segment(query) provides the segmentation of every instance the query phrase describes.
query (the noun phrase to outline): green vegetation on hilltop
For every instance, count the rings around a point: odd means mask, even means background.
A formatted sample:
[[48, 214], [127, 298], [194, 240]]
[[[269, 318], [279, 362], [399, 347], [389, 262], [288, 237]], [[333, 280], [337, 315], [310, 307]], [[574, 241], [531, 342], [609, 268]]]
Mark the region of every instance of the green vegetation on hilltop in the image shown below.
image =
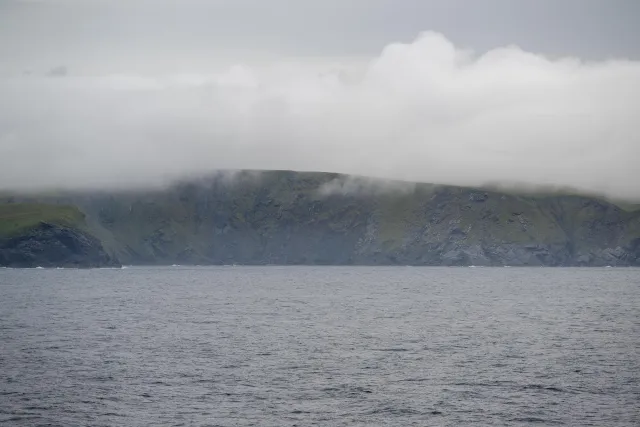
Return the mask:
[[44, 222], [52, 224], [63, 225], [71, 227], [80, 227], [84, 221], [84, 214], [75, 206], [38, 203], [0, 203], [0, 237], [11, 237], [17, 235], [35, 227]]
[[92, 267], [119, 266], [118, 260], [106, 252], [100, 240], [88, 230], [84, 215], [77, 206], [66, 204], [52, 204], [12, 200], [0, 203], [0, 266], [19, 267]]

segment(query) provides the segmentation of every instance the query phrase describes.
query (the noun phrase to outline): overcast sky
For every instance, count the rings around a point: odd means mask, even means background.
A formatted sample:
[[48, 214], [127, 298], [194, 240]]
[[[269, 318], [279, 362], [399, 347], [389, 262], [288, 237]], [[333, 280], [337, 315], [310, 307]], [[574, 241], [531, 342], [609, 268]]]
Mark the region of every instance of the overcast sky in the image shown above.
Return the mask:
[[640, 1], [606, 0], [216, 0], [0, 0], [0, 188], [95, 185], [137, 185], [194, 172], [198, 173], [217, 168], [272, 168], [325, 170], [467, 185], [495, 181], [567, 185], [629, 198], [640, 197], [640, 125]]
[[66, 64], [77, 71], [106, 71], [131, 72], [133, 68], [152, 72], [154, 65], [191, 72], [218, 63], [215, 57], [220, 55], [241, 61], [251, 60], [259, 56], [340, 56], [375, 55], [390, 42], [410, 42], [421, 32], [429, 30], [442, 33], [457, 46], [483, 52], [496, 47], [514, 44], [528, 51], [555, 56], [578, 56], [585, 59], [627, 58], [640, 60], [640, 2], [631, 0], [283, 0], [0, 0], [0, 53], [5, 70]]

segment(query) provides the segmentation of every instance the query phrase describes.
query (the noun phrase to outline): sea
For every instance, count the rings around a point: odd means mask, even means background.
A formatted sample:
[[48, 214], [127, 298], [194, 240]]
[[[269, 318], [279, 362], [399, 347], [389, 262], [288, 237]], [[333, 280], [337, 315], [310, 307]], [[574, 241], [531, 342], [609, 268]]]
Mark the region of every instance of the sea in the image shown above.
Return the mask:
[[611, 426], [640, 426], [640, 268], [299, 267], [189, 267], [175, 266], [80, 270], [66, 269], [0, 269], [0, 425], [15, 426]]

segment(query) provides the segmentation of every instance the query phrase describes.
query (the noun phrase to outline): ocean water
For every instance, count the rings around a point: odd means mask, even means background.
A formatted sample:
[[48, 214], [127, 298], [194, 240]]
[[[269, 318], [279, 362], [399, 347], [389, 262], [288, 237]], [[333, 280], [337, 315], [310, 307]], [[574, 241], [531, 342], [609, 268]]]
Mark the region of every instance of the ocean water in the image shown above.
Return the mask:
[[114, 270], [0, 270], [0, 424], [22, 426], [313, 426], [501, 426], [505, 425], [640, 426], [640, 268], [510, 268], [308, 267], [169, 267]]

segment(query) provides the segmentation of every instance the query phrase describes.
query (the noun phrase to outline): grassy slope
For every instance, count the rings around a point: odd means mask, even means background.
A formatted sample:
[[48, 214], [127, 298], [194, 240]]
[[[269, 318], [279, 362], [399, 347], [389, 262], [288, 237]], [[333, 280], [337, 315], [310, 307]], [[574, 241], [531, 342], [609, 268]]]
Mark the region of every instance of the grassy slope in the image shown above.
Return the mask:
[[64, 225], [72, 227], [82, 227], [84, 220], [84, 215], [76, 206], [62, 205], [57, 205], [38, 203], [29, 203], [3, 204], [0, 204], [0, 237], [9, 237], [17, 235], [35, 227], [41, 222], [46, 222], [59, 225]]

